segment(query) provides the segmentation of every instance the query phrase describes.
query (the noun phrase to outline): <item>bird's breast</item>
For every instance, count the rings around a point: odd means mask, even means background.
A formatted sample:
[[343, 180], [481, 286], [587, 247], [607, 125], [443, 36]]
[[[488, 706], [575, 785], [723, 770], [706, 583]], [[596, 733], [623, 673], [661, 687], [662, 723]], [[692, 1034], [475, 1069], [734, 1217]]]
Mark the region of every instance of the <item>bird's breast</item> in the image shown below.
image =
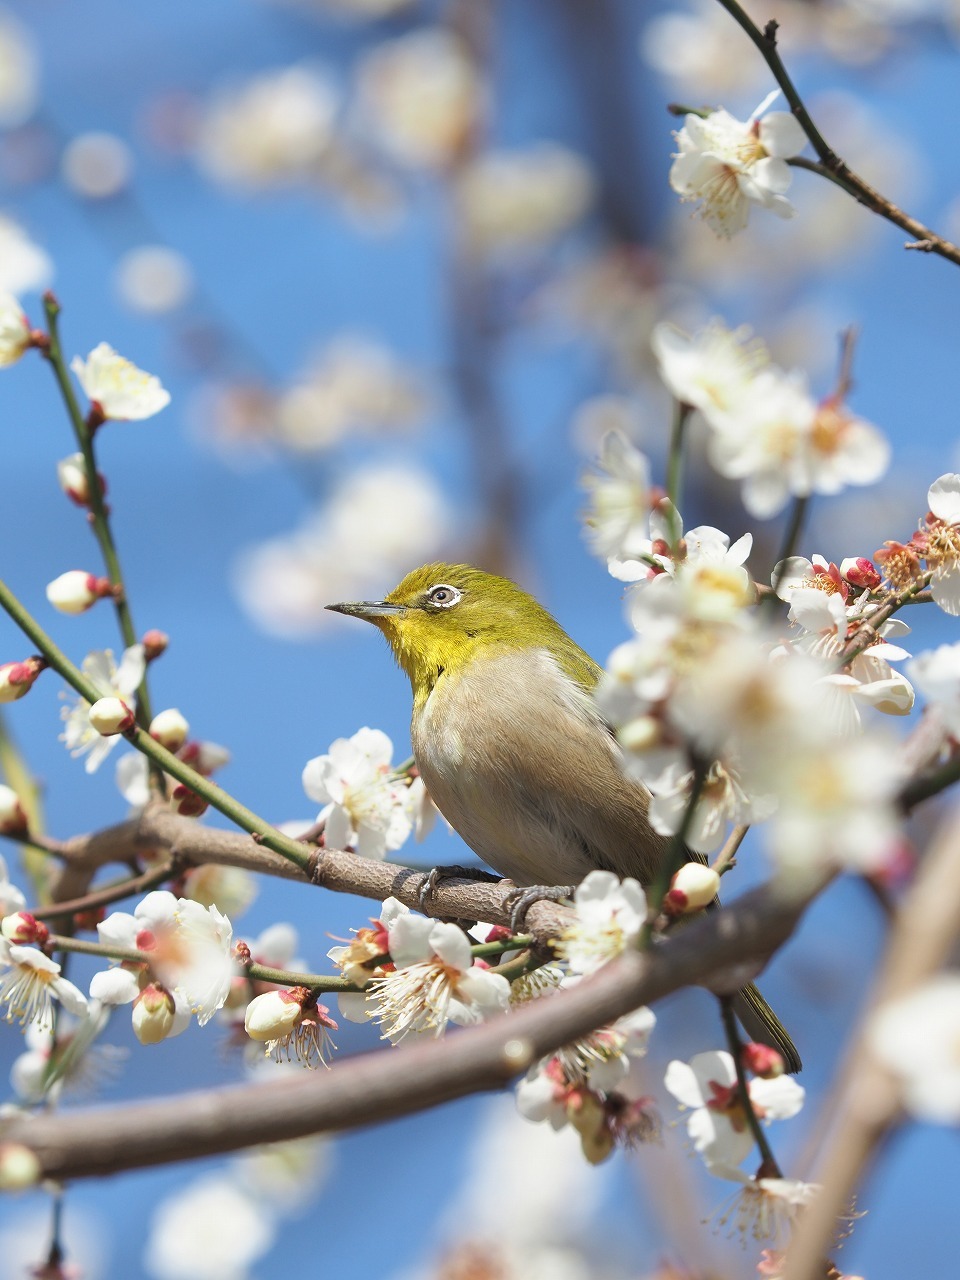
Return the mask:
[[444, 672], [421, 707], [414, 710], [411, 733], [416, 761], [425, 784], [440, 811], [471, 848], [491, 867], [520, 884], [566, 884], [578, 882], [593, 867], [609, 866], [623, 874], [642, 874], [637, 853], [646, 824], [646, 794], [623, 776], [618, 752], [587, 693], [566, 675], [546, 650], [523, 650], [477, 658], [461, 673]]

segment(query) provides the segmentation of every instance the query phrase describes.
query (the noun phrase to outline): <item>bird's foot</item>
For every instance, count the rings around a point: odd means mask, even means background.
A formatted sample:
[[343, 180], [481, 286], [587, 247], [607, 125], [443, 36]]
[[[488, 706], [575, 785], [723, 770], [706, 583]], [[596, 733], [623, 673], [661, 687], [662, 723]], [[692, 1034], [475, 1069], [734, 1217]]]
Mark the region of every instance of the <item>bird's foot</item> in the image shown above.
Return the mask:
[[427, 905], [441, 882], [447, 879], [460, 878], [482, 883], [501, 883], [502, 878], [495, 874], [476, 867], [469, 867], [456, 864], [435, 867], [424, 879], [419, 890], [418, 899], [421, 912], [428, 914]]
[[510, 928], [515, 933], [520, 933], [528, 911], [538, 901], [548, 901], [558, 903], [571, 899], [577, 886], [540, 885], [517, 888], [509, 893], [504, 902], [504, 908], [510, 913]]

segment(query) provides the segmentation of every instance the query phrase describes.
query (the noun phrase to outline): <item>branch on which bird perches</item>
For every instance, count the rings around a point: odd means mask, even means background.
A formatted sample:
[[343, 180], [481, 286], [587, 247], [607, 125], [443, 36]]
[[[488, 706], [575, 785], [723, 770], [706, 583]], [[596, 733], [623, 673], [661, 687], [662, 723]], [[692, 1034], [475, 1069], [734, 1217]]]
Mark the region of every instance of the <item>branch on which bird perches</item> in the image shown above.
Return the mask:
[[[216, 1089], [140, 1103], [35, 1116], [6, 1125], [2, 1140], [23, 1145], [36, 1154], [44, 1178], [59, 1179], [105, 1175], [123, 1170], [212, 1155], [253, 1145], [363, 1126], [426, 1109], [461, 1096], [501, 1088], [542, 1057], [645, 1004], [652, 1003], [683, 987], [700, 983], [745, 964], [759, 965], [786, 941], [818, 888], [788, 902], [768, 886], [751, 892], [727, 907], [692, 922], [686, 929], [649, 950], [628, 952], [570, 990], [527, 1003], [514, 1011], [443, 1039], [362, 1055], [337, 1063], [320, 1077], [305, 1073], [300, 1079]], [[489, 885], [470, 889], [471, 912], [494, 901], [473, 895], [492, 894]], [[393, 869], [370, 863], [389, 876]]]

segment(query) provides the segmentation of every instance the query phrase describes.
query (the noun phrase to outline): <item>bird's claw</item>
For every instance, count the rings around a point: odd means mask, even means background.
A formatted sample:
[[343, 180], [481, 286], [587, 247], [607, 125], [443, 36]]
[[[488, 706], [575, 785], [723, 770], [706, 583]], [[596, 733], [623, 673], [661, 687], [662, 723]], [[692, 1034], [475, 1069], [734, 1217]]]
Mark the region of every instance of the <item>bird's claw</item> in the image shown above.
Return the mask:
[[478, 882], [489, 882], [500, 883], [502, 878], [499, 876], [476, 867], [467, 867], [460, 865], [435, 866], [424, 878], [418, 892], [418, 902], [420, 911], [424, 914], [428, 914], [427, 905], [441, 882], [446, 879], [461, 878]]
[[505, 898], [504, 905], [510, 916], [510, 927], [513, 933], [520, 933], [528, 911], [535, 903], [541, 901], [562, 902], [572, 898], [577, 886], [559, 886], [541, 885], [513, 889]]

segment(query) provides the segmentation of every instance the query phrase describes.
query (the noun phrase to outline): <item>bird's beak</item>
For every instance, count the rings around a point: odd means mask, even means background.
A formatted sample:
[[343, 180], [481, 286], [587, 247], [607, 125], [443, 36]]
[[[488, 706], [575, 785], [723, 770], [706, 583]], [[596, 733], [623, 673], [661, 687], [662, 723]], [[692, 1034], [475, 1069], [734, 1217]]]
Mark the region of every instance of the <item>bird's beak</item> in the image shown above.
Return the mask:
[[393, 616], [406, 612], [406, 606], [385, 601], [362, 601], [360, 602], [346, 602], [336, 603], [325, 606], [328, 610], [374, 622], [380, 618]]

